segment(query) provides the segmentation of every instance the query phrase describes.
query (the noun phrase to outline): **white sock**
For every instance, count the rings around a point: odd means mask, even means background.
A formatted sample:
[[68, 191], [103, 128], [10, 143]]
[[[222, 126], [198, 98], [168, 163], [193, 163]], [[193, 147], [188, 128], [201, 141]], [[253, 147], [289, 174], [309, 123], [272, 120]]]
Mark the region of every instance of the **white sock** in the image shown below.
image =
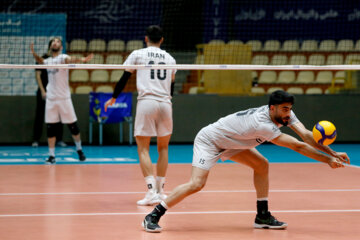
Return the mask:
[[157, 192], [160, 193], [164, 192], [165, 178], [166, 177], [161, 177], [157, 176], [156, 179], [156, 184]]
[[145, 181], [148, 188], [148, 191], [153, 192], [155, 193], [156, 191], [156, 181], [153, 175], [152, 175], [145, 177]]
[[49, 155], [55, 157], [55, 148], [49, 148]]
[[76, 148], [76, 150], [82, 150], [81, 143], [81, 141], [77, 142], [75, 142]]
[[257, 198], [257, 201], [268, 201], [268, 197], [263, 197], [265, 198]]

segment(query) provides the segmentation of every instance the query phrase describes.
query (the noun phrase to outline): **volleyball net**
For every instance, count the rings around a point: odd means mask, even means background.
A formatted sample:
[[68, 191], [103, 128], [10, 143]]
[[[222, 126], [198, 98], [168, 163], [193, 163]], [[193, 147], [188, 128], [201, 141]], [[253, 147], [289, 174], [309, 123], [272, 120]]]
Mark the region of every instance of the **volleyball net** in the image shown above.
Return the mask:
[[[133, 0], [111, 1], [69, 1], [5, 0], [0, 7], [0, 95], [34, 95], [37, 90], [34, 68], [70, 68], [70, 84], [74, 93], [85, 93], [91, 91], [111, 91], [125, 68], [122, 64], [131, 51], [145, 47], [144, 38], [145, 30], [149, 25], [158, 24], [164, 29], [164, 41], [162, 48], [168, 51], [178, 61], [176, 66], [133, 66], [134, 69], [147, 68], [178, 68], [175, 92], [182, 93], [265, 94], [279, 87], [297, 93], [332, 93], [357, 90], [359, 86], [360, 42], [357, 30], [360, 24], [360, 7], [356, 2], [329, 0], [326, 5], [318, 1], [257, 1], [223, 0], [201, 1], [180, 0], [164, 1], [160, 0], [144, 1]], [[33, 43], [36, 52], [41, 55], [47, 52], [49, 40], [54, 36], [62, 38], [64, 54], [81, 57], [94, 52], [94, 58], [86, 65], [77, 64], [73, 65], [42, 66], [36, 65], [29, 46]], [[124, 91], [136, 91], [134, 76]]]

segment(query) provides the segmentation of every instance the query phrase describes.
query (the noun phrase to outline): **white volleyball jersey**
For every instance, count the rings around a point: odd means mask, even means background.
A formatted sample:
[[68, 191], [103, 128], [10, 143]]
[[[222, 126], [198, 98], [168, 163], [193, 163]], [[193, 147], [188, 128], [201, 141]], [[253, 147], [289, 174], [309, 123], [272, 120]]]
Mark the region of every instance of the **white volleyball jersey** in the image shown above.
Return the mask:
[[[175, 69], [137, 69], [137, 75], [136, 82], [138, 94], [138, 99], [150, 99], [167, 102], [171, 102], [171, 90], [172, 74], [177, 72]], [[171, 55], [165, 51], [159, 48], [153, 46], [133, 51], [128, 57], [124, 63], [124, 65], [149, 65], [153, 64], [158, 65], [162, 64], [169, 65], [175, 65], [176, 63], [175, 59]]]
[[[47, 94], [46, 94], [48, 99], [63, 99], [70, 98], [71, 96], [69, 85], [69, 73], [68, 69], [47, 69], [48, 77], [48, 84], [46, 88]], [[44, 64], [48, 65], [65, 64], [65, 59], [69, 57], [67, 54], [61, 54], [55, 57], [50, 57], [44, 60]]]
[[[248, 149], [253, 148], [266, 141], [270, 141], [282, 134], [279, 128], [271, 119], [269, 113], [269, 107], [265, 105], [257, 108], [253, 108], [235, 113], [222, 118], [202, 129], [203, 134], [205, 134], [207, 141], [211, 144], [215, 145], [219, 150], [234, 149]], [[291, 113], [290, 120], [288, 125], [293, 125], [299, 121], [292, 110]]]

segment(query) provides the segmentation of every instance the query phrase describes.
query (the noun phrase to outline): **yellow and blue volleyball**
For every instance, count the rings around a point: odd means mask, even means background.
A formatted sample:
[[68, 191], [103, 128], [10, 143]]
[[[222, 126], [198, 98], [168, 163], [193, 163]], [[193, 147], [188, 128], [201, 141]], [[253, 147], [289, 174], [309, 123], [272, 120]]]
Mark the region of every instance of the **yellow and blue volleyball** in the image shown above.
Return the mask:
[[331, 122], [327, 121], [319, 121], [314, 127], [312, 131], [313, 133], [313, 137], [316, 142], [322, 145], [329, 145], [335, 141], [337, 134], [337, 132], [335, 126]]

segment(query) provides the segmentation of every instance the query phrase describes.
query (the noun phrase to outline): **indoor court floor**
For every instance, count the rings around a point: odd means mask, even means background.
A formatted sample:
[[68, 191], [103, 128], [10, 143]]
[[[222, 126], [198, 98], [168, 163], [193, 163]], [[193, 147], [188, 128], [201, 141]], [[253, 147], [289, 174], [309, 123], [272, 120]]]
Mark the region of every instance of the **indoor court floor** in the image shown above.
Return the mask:
[[[256, 197], [252, 181], [252, 171], [245, 166], [227, 161], [219, 163], [211, 170], [207, 184], [203, 190], [187, 198], [169, 210], [159, 223], [163, 228], [162, 233], [146, 233], [141, 226], [142, 219], [154, 208], [149, 206], [141, 207], [136, 205], [136, 201], [143, 198], [145, 193], [145, 186], [138, 162], [136, 146], [85, 146], [84, 151], [89, 159], [83, 163], [78, 162], [74, 147], [57, 148], [57, 165], [44, 165], [47, 154], [47, 147], [0, 146], [0, 240], [49, 240], [56, 239], [63, 240], [74, 239], [78, 240], [137, 239], [148, 240], [189, 239], [193, 240], [202, 239], [332, 239], [360, 239], [360, 144], [332, 144], [334, 150], [347, 152], [352, 164], [340, 169], [331, 169], [328, 165], [314, 161], [290, 150], [265, 143], [257, 148], [270, 162], [270, 184], [269, 207], [273, 215], [290, 226], [285, 230], [271, 230], [253, 229], [253, 224], [256, 212]], [[169, 165], [165, 190], [169, 192], [178, 185], [188, 181], [191, 173], [192, 145], [170, 145], [169, 150]], [[151, 146], [151, 158], [157, 159], [156, 146]]]

